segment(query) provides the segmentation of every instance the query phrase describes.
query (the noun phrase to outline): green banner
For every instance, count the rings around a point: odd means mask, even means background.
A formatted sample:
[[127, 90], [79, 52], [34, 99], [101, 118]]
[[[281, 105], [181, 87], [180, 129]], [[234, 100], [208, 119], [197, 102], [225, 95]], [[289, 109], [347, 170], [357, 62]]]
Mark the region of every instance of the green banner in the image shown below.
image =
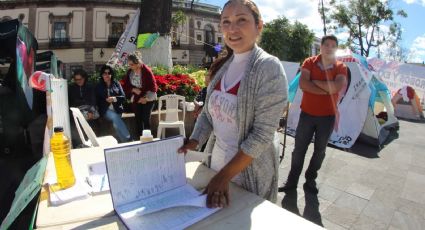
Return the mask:
[[45, 156], [28, 170], [18, 188], [15, 193], [15, 197], [13, 201], [12, 205], [7, 216], [3, 221], [0, 227], [0, 230], [4, 230], [8, 229], [13, 222], [19, 215], [23, 210], [36, 195], [40, 191], [47, 163], [47, 156]]

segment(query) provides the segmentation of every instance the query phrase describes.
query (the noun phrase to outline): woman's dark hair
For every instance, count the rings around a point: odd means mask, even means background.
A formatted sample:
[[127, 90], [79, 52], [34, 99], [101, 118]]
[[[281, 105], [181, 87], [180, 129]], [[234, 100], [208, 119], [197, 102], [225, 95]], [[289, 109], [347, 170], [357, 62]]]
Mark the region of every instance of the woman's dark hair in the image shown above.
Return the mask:
[[[217, 72], [223, 65], [233, 54], [233, 50], [229, 47], [226, 44], [225, 48], [221, 54], [220, 52], [219, 58], [214, 61], [211, 66], [209, 71], [210, 73], [210, 80], [212, 80]], [[259, 24], [262, 19], [261, 15], [257, 6], [253, 1], [249, 0], [229, 0], [224, 4], [222, 12], [223, 12], [225, 8], [229, 5], [233, 3], [238, 3], [243, 5], [249, 8], [250, 9], [255, 21], [256, 25], [260, 25]]]
[[115, 73], [112, 67], [107, 65], [103, 65], [100, 70], [99, 74], [100, 78], [101, 81], [104, 82], [103, 77], [102, 77], [104, 72], [106, 71], [104, 70], [109, 70], [109, 71], [111, 74], [111, 81], [114, 81]]
[[82, 69], [77, 69], [73, 71], [72, 79], [74, 79], [76, 75], [80, 75], [84, 80], [84, 84], [86, 84], [88, 80], [88, 76], [87, 72]]

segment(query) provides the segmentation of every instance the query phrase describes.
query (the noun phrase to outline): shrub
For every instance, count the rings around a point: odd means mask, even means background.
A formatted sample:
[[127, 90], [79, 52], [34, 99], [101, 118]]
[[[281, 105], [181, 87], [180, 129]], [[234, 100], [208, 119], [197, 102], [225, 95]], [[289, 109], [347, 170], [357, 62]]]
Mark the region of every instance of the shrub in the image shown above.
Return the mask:
[[188, 75], [184, 74], [179, 74], [175, 75], [171, 74], [160, 76], [156, 75], [155, 77], [158, 87], [158, 97], [169, 94], [175, 94], [185, 96], [186, 101], [190, 102], [193, 101], [201, 89], [201, 87], [197, 84], [195, 80]]
[[207, 73], [207, 71], [205, 70], [199, 70], [196, 72], [194, 72], [188, 75], [192, 78], [195, 79], [196, 83], [202, 88], [206, 86], [205, 83], [205, 76]]

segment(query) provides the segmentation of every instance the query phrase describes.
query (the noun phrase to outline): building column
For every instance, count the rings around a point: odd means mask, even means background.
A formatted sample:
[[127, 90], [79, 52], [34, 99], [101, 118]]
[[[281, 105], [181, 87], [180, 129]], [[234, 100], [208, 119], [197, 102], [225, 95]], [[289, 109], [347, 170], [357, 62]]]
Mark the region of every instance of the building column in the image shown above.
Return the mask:
[[189, 22], [189, 45], [195, 45], [195, 38], [194, 40], [195, 34], [195, 26], [194, 19], [191, 15], [190, 17]]
[[32, 3], [29, 7], [28, 20], [28, 29], [33, 33], [34, 37], [36, 32], [35, 30], [36, 26], [37, 14], [37, 5], [33, 4]]
[[93, 73], [95, 69], [93, 55], [93, 36], [94, 32], [93, 23], [94, 18], [93, 14], [93, 5], [89, 4], [86, 8], [85, 33], [85, 45], [86, 43], [84, 50], [85, 50], [85, 54], [84, 56], [85, 58], [83, 67], [85, 71], [89, 73]]

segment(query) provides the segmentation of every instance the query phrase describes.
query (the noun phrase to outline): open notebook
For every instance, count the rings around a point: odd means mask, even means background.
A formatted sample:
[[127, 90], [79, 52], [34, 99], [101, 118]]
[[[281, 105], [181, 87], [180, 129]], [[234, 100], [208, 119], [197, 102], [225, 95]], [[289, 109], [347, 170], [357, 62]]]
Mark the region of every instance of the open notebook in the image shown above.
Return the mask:
[[105, 159], [109, 183], [114, 209], [128, 229], [153, 229], [158, 230], [183, 229], [201, 220], [219, 210], [206, 208], [206, 196], [201, 194], [186, 182], [184, 154], [177, 154], [177, 149], [183, 145], [183, 137], [176, 137], [168, 139], [146, 143], [109, 149], [105, 149]]

